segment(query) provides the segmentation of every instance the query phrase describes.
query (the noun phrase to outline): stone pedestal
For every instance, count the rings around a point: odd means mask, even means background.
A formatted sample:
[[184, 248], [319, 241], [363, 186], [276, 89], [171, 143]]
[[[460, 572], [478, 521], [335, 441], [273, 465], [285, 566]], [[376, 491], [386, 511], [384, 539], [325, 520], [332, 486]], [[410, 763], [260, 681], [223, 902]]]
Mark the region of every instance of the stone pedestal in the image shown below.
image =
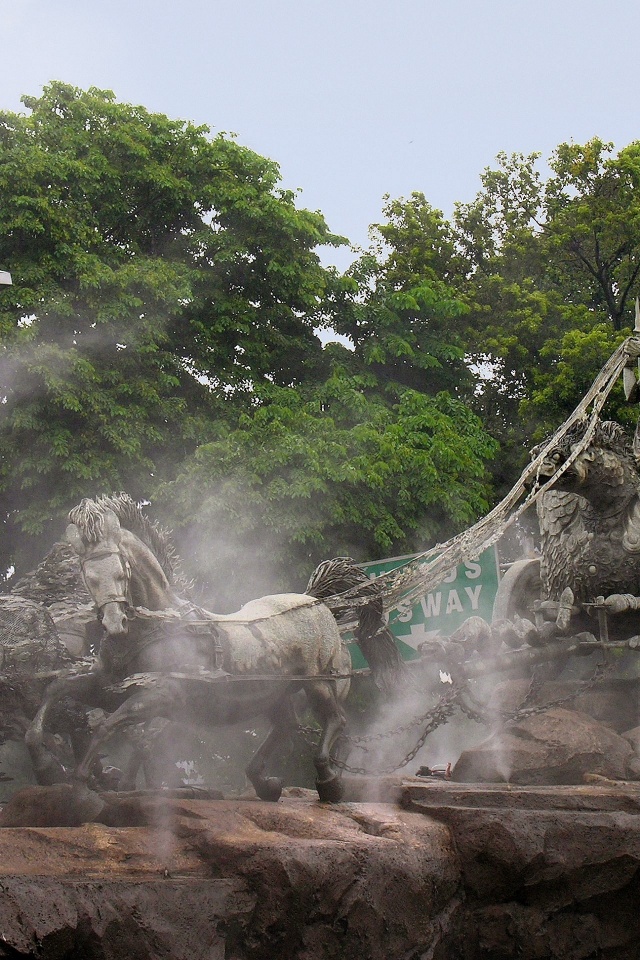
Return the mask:
[[[477, 785], [415, 779], [349, 782], [350, 803], [320, 804], [310, 791], [296, 790], [275, 805], [254, 800], [215, 800], [141, 794], [104, 794], [98, 821], [74, 827], [16, 826], [0, 829], [0, 956], [76, 957], [88, 960], [182, 958], [313, 960], [402, 960], [427, 957], [433, 960], [543, 960], [635, 960], [640, 953], [640, 786], [608, 784], [559, 787], [514, 787], [504, 784]], [[55, 819], [55, 795], [40, 787], [27, 803], [13, 800], [12, 822], [18, 823], [20, 812], [33, 818], [39, 802], [45, 819]], [[375, 786], [384, 802], [366, 800]]]

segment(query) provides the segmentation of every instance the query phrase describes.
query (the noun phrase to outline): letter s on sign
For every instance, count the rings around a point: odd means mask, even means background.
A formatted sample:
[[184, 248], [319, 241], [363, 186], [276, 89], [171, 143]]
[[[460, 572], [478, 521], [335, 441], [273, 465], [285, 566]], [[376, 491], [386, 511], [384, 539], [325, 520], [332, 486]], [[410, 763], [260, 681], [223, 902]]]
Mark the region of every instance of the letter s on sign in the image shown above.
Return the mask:
[[468, 579], [476, 579], [481, 575], [482, 569], [480, 564], [475, 562], [466, 562], [465, 565], [466, 569], [465, 574]]

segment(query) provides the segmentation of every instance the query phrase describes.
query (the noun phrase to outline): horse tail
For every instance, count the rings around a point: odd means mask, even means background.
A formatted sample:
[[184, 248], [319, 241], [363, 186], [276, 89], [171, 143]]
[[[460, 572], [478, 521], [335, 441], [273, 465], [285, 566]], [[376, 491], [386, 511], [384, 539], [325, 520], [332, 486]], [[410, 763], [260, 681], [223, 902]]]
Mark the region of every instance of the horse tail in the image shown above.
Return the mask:
[[[305, 592], [321, 601], [332, 611], [339, 625], [357, 618], [357, 625], [353, 631], [355, 639], [370, 666], [375, 685], [386, 694], [392, 693], [405, 678], [405, 665], [401, 658], [392, 633], [385, 622], [383, 604], [380, 587], [349, 557], [339, 557], [321, 563], [311, 575]], [[349, 590], [349, 597], [340, 596]]]

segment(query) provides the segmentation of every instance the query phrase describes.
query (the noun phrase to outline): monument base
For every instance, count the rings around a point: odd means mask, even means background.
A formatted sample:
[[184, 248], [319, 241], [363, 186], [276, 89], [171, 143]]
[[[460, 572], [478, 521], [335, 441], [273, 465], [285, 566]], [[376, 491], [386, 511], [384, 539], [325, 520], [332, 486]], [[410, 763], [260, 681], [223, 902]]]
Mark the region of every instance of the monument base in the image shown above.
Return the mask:
[[[1, 956], [112, 958], [273, 958], [326, 958], [382, 960], [428, 957], [438, 960], [496, 960], [500, 958], [583, 960], [637, 958], [640, 942], [640, 785], [608, 783], [561, 787], [512, 787], [507, 784], [475, 785], [415, 779], [348, 782], [349, 803], [321, 804], [311, 791], [293, 790], [275, 804], [249, 799], [213, 800], [147, 794], [103, 794], [102, 820], [75, 827], [14, 826], [0, 830]], [[366, 799], [374, 788], [383, 799]]]

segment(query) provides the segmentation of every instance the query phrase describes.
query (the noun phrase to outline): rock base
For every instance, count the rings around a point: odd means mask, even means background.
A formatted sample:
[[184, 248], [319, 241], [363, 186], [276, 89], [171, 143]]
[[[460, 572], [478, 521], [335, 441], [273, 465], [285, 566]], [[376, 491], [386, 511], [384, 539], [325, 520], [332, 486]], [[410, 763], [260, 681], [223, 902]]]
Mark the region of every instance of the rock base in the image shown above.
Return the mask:
[[110, 826], [95, 822], [79, 827], [11, 827], [1, 830], [0, 956], [72, 957], [153, 960], [163, 957], [208, 960], [228, 958], [327, 957], [380, 960], [411, 956], [416, 942], [435, 946], [443, 958], [444, 940], [456, 934], [460, 870], [448, 827], [428, 817], [384, 804], [345, 804], [334, 807], [302, 798], [271, 804], [258, 801], [216, 801], [110, 796], [102, 816], [148, 824], [144, 826]]
[[[349, 784], [351, 797], [367, 797], [373, 786], [395, 802], [321, 804], [306, 790], [272, 804], [251, 800], [214, 800], [140, 794], [103, 794], [102, 805], [82, 796], [83, 809], [103, 821], [76, 826], [16, 826], [0, 829], [0, 933], [0, 956], [96, 960], [178, 958], [313, 960], [319, 958], [383, 960], [498, 960], [502, 958], [586, 960], [635, 960], [640, 954], [640, 786], [608, 784], [556, 787], [515, 787], [505, 784], [470, 785], [417, 779]], [[22, 809], [32, 817], [41, 798], [48, 818], [55, 805], [49, 788], [38, 788]], [[18, 821], [19, 807], [13, 807], [13, 823]]]
[[407, 810], [419, 811], [449, 826], [461, 867], [465, 932], [459, 957], [465, 960], [544, 960], [632, 960], [640, 955], [640, 915], [636, 909], [640, 892], [640, 785], [627, 783], [573, 786], [515, 787], [508, 784], [423, 784], [405, 783], [402, 802]]

